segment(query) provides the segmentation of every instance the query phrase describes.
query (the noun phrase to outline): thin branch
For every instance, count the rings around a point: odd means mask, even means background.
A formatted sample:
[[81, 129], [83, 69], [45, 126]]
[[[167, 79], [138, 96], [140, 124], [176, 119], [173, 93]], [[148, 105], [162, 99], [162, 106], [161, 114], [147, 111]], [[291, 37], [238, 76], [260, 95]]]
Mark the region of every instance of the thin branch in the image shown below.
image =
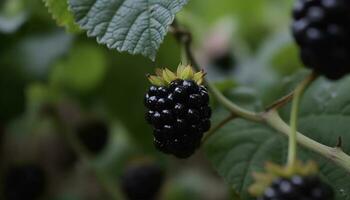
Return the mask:
[[294, 91], [293, 91], [288, 94], [277, 100], [268, 106], [267, 105], [266, 111], [268, 111], [274, 109], [276, 110], [288, 103], [293, 97], [294, 95]]
[[[263, 119], [259, 113], [252, 112], [240, 107], [231, 101], [227, 98], [211, 83], [206, 79], [205, 78], [205, 82], [209, 89], [212, 93], [215, 98], [223, 105], [234, 114], [251, 121], [261, 122], [264, 120]], [[172, 25], [170, 30], [178, 41], [180, 43], [184, 46], [184, 49], [188, 60], [194, 68], [195, 67], [199, 72], [201, 69], [198, 63], [195, 58], [191, 48], [192, 42], [192, 37], [191, 33], [182, 27], [180, 27], [176, 21], [172, 24]]]
[[214, 133], [225, 125], [232, 120], [238, 117], [236, 116], [238, 115], [231, 114], [228, 116], [220, 122], [215, 126], [210, 129], [206, 134], [202, 140], [202, 143], [205, 143]]

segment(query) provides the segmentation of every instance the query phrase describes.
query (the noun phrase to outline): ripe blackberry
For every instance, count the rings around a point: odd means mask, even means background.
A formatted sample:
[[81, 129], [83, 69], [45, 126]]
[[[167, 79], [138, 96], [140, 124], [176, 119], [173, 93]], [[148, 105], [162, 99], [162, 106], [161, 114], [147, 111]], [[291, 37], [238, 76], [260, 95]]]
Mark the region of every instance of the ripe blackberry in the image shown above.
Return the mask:
[[209, 96], [207, 90], [201, 83], [204, 73], [200, 72], [194, 74], [191, 67], [180, 66], [176, 75], [170, 71], [166, 69], [161, 72], [158, 72], [158, 76], [148, 76], [152, 84], [148, 92], [145, 96], [145, 105], [148, 109], [146, 113], [146, 120], [154, 127], [154, 143], [156, 148], [161, 151], [168, 154], [172, 154], [179, 158], [186, 158], [192, 155], [200, 145], [204, 132], [208, 131], [210, 127], [211, 108], [209, 106]]
[[334, 194], [332, 188], [328, 185], [324, 183], [316, 176], [308, 176], [304, 177], [296, 175], [290, 178], [278, 178], [274, 180], [271, 186], [266, 189], [263, 196], [257, 199], [260, 200], [273, 200], [275, 199], [284, 200], [334, 200]]
[[315, 71], [331, 79], [338, 79], [350, 72], [350, 27], [348, 26], [350, 23], [350, 1], [344, 0], [297, 0], [293, 12], [293, 16], [294, 20], [292, 25], [292, 29], [294, 37], [301, 50], [300, 51], [301, 58], [304, 64]]
[[85, 147], [88, 150], [92, 153], [96, 154], [100, 153], [103, 150], [106, 145], [108, 141], [109, 133], [108, 125], [103, 121], [94, 119], [93, 119], [82, 122], [78, 127], [77, 130], [78, 137], [81, 142]]
[[124, 172], [121, 178], [121, 182], [122, 188], [128, 200], [154, 200], [157, 194], [161, 187], [163, 180], [163, 173], [162, 169], [158, 166], [154, 164], [144, 164], [140, 165], [134, 165], [127, 168]]
[[8, 169], [4, 176], [3, 185], [4, 192], [3, 192], [5, 200], [24, 200], [22, 199], [30, 200], [34, 200], [39, 198], [44, 192], [46, 184], [46, 177], [44, 171], [39, 166], [33, 165], [22, 165], [20, 166], [15, 166]]

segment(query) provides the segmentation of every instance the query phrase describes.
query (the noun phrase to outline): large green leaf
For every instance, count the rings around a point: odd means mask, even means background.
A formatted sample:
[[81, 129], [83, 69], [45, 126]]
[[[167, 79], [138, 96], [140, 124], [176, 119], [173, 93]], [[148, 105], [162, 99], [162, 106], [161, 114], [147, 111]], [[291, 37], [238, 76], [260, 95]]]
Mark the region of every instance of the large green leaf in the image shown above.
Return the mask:
[[[287, 144], [287, 139], [265, 125], [248, 122], [244, 120], [237, 120], [230, 123], [211, 138], [206, 145], [205, 148], [210, 159], [220, 175], [240, 193], [243, 200], [252, 199], [247, 192], [247, 189], [252, 182], [251, 175], [253, 171], [262, 171], [265, 161], [272, 161], [281, 164], [286, 160]], [[301, 110], [299, 117], [299, 130], [308, 136], [324, 144], [331, 146], [335, 146], [338, 136], [342, 137], [344, 141], [350, 141], [350, 136], [349, 132], [350, 128], [350, 96], [349, 92], [350, 86], [350, 77], [337, 82], [330, 82], [323, 79], [317, 80], [306, 93], [302, 101]], [[300, 148], [299, 154], [302, 159], [312, 159], [317, 161], [320, 167], [322, 177], [327, 181], [331, 182], [337, 193], [337, 200], [350, 200], [350, 174], [338, 166], [318, 155], [304, 148]], [[350, 144], [348, 143], [343, 146], [345, 152], [350, 153]], [[289, 112], [287, 108], [283, 112], [286, 117]]]
[[75, 24], [73, 15], [72, 14], [68, 9], [68, 4], [66, 0], [43, 0], [50, 13], [51, 13], [53, 17], [56, 21], [58, 25], [66, 27], [67, 31], [70, 32], [79, 32], [80, 29], [79, 29], [78, 25]]
[[141, 54], [149, 57], [154, 60], [158, 49], [166, 34], [169, 26], [174, 19], [175, 15], [187, 2], [187, 0], [69, 0], [70, 7], [74, 14], [76, 20], [81, 27], [86, 30], [89, 36], [96, 37], [99, 43], [106, 44], [109, 48], [121, 51], [126, 51], [132, 54]]

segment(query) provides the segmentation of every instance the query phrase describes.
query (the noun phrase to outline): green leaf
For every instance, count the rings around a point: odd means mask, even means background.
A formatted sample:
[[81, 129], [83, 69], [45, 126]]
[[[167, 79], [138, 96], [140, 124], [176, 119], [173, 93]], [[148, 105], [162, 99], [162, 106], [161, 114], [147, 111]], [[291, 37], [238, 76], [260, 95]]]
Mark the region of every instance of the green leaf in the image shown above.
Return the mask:
[[66, 30], [71, 33], [79, 32], [80, 30], [79, 26], [75, 23], [73, 15], [68, 9], [68, 4], [66, 0], [43, 0], [50, 13], [52, 14], [52, 16], [56, 21], [59, 26], [67, 27], [66, 28]]
[[188, 0], [69, 0], [70, 7], [74, 14], [76, 20], [83, 30], [87, 30], [88, 36], [96, 37], [99, 43], [107, 45], [108, 48], [115, 49], [121, 52], [125, 51], [131, 54], [141, 54], [154, 60], [158, 49], [166, 34], [169, 26], [174, 19], [176, 13], [186, 4]]
[[[252, 199], [247, 192], [247, 188], [251, 185], [252, 181], [251, 175], [253, 171], [262, 171], [265, 161], [272, 161], [281, 164], [285, 163], [287, 152], [287, 138], [278, 133], [265, 125], [249, 122], [240, 119], [230, 123], [213, 136], [204, 147], [214, 166], [222, 177], [240, 193], [243, 200]], [[299, 116], [299, 125], [298, 130], [317, 141], [330, 146], [335, 146], [338, 137], [341, 136], [344, 141], [350, 141], [350, 126], [349, 122], [350, 118], [350, 96], [349, 92], [350, 86], [350, 77], [337, 82], [330, 82], [324, 79], [317, 80], [306, 93], [302, 101], [301, 110]], [[320, 166], [321, 176], [333, 186], [337, 195], [336, 200], [350, 200], [350, 177], [349, 173], [319, 155], [301, 147], [299, 150], [299, 157], [304, 160], [309, 159], [316, 160]], [[350, 144], [346, 143], [343, 147], [345, 152], [350, 153]], [[289, 116], [289, 108], [283, 111], [283, 116]]]

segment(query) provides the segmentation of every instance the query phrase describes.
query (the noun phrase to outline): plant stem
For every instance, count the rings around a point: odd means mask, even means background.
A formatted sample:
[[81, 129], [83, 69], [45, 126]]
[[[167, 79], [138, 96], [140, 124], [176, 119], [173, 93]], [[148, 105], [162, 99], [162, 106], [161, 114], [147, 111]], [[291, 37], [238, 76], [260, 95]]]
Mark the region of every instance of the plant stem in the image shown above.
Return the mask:
[[278, 109], [287, 103], [293, 98], [294, 94], [295, 91], [293, 91], [288, 94], [277, 100], [271, 104], [272, 105], [267, 106], [266, 110], [268, 111], [274, 109]]
[[205, 81], [209, 89], [215, 98], [224, 106], [234, 114], [248, 120], [257, 122], [261, 122], [264, 120], [263, 119], [259, 113], [252, 112], [245, 109], [239, 106], [231, 101], [227, 98], [211, 83], [207, 80], [205, 78]]
[[[305, 136], [301, 133], [297, 131], [296, 137], [296, 141], [297, 139], [298, 143], [319, 154], [329, 159], [339, 166], [345, 169], [350, 173], [350, 156], [344, 153], [339, 147], [334, 147], [336, 148], [329, 147], [311, 139]], [[285, 134], [287, 136], [291, 133], [291, 129], [280, 117], [277, 111], [276, 110], [272, 110], [264, 114], [264, 117], [267, 124], [273, 128], [281, 133]]]
[[295, 163], [297, 158], [297, 144], [296, 140], [297, 130], [297, 122], [300, 100], [304, 92], [308, 86], [317, 76], [313, 73], [312, 73], [303, 81], [298, 85], [294, 92], [291, 110], [290, 123], [290, 127], [291, 131], [289, 135], [288, 157], [288, 166], [294, 166]]
[[[259, 113], [252, 112], [245, 109], [237, 105], [228, 99], [209, 81], [205, 78], [204, 81], [208, 87], [212, 94], [219, 102], [234, 114], [235, 114], [243, 118], [250, 120], [250, 121], [261, 122], [263, 121], [263, 119]], [[176, 21], [175, 21], [172, 26], [171, 30], [179, 42], [184, 45], [184, 50], [187, 57], [187, 59], [191, 65], [199, 71], [201, 70], [200, 66], [196, 60], [192, 52], [191, 46], [192, 42], [192, 38], [191, 33], [179, 26]]]
[[210, 137], [212, 135], [218, 130], [228, 123], [229, 122], [237, 117], [237, 115], [231, 114], [229, 116], [224, 119], [215, 126], [208, 131], [202, 140], [202, 143], [205, 143]]

